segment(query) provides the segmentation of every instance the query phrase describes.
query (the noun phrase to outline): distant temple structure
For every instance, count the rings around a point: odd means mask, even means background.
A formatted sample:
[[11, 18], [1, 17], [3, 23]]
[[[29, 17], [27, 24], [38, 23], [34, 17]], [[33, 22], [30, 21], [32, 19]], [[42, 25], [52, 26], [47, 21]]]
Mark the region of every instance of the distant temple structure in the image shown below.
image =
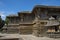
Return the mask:
[[60, 22], [60, 6], [45, 6], [45, 5], [36, 5], [30, 13], [29, 11], [22, 11], [22, 12], [18, 12], [18, 15], [9, 15], [9, 16], [6, 16], [6, 18], [8, 18], [9, 19], [8, 27], [5, 27], [3, 29], [5, 29], [5, 30], [2, 31], [5, 32], [6, 28], [7, 28], [7, 33], [20, 33], [20, 34], [32, 34], [36, 36], [49, 36], [49, 34], [51, 34], [50, 36], [52, 36], [52, 35], [55, 36], [57, 34], [59, 35], [60, 34], [60, 23], [59, 22]]

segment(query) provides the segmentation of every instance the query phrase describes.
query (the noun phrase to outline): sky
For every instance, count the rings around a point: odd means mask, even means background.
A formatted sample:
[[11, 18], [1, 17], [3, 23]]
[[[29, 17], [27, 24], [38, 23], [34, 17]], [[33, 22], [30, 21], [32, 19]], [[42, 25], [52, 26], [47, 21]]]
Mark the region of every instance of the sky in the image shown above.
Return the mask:
[[33, 9], [35, 5], [47, 5], [56, 6], [60, 6], [60, 0], [0, 0], [0, 14], [2, 17], [2, 19], [5, 19], [6, 16], [12, 14], [16, 14], [21, 11], [32, 11], [32, 9]]

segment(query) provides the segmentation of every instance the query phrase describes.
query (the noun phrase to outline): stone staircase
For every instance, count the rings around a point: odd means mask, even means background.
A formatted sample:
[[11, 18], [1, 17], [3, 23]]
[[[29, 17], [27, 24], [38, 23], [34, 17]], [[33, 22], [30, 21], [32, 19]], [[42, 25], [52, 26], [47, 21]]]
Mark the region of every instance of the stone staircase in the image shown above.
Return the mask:
[[47, 35], [47, 37], [54, 38], [60, 38], [60, 32], [48, 32]]

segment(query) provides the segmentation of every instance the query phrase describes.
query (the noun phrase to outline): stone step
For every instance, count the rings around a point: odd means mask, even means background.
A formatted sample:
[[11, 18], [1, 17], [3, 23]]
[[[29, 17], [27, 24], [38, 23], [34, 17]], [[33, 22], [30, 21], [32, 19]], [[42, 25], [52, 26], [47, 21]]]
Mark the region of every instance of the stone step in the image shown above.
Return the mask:
[[48, 37], [55, 38], [60, 38], [60, 34], [47, 34]]

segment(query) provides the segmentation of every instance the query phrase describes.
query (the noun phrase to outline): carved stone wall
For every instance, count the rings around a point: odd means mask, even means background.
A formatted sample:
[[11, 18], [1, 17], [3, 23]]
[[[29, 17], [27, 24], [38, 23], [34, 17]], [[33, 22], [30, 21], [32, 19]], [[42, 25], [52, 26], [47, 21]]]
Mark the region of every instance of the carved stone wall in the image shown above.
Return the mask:
[[32, 28], [33, 26], [29, 24], [22, 24], [24, 25], [20, 25], [20, 34], [32, 34]]

